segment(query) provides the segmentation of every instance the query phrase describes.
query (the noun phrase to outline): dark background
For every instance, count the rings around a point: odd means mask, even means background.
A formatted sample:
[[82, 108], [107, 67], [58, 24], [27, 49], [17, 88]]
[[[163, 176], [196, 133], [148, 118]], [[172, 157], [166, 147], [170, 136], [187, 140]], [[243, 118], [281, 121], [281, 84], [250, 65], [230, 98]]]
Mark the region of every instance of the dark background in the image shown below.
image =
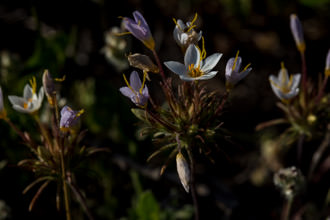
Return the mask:
[[[306, 52], [308, 76], [315, 80], [324, 69], [326, 53], [330, 47], [329, 36], [330, 4], [328, 0], [313, 1], [309, 0], [294, 1], [276, 0], [245, 0], [145, 1], [140, 0], [128, 1], [85, 0], [31, 1], [1, 0], [0, 5], [0, 43], [1, 63], [0, 82], [5, 97], [9, 94], [19, 95], [31, 76], [36, 76], [40, 87], [43, 70], [48, 68], [54, 77], [67, 76], [59, 89], [64, 101], [75, 109], [85, 108], [86, 112], [82, 118], [82, 127], [90, 130], [84, 141], [85, 145], [110, 148], [111, 152], [92, 156], [85, 164], [91, 171], [78, 176], [78, 184], [86, 194], [89, 206], [96, 219], [144, 219], [132, 217], [136, 211], [139, 183], [142, 191], [152, 190], [153, 204], [173, 219], [188, 219], [192, 207], [187, 207], [188, 218], [173, 217], [175, 213], [192, 203], [190, 196], [185, 193], [176, 175], [175, 161], [171, 163], [164, 176], [153, 180], [149, 174], [158, 169], [162, 162], [156, 161], [146, 162], [147, 157], [156, 149], [149, 139], [139, 140], [136, 134], [137, 120], [130, 111], [132, 105], [127, 98], [121, 96], [117, 89], [124, 85], [122, 74], [128, 75], [133, 69], [118, 71], [108, 62], [101, 51], [105, 44], [104, 33], [113, 26], [120, 26], [120, 16], [132, 17], [133, 10], [139, 10], [147, 21], [155, 39], [158, 53], [162, 61], [174, 60], [182, 61], [182, 55], [172, 36], [174, 25], [172, 18], [190, 21], [196, 11], [199, 15], [197, 30], [202, 30], [208, 55], [218, 51], [224, 54], [216, 68], [219, 72], [215, 78], [206, 82], [210, 90], [216, 90], [221, 94], [224, 90], [224, 71], [226, 62], [239, 50], [245, 67], [250, 62], [253, 70], [233, 91], [223, 117], [224, 127], [231, 132], [230, 141], [221, 142], [222, 152], [214, 152], [215, 164], [201, 156], [197, 156], [197, 183], [200, 193], [199, 200], [202, 219], [279, 219], [283, 198], [273, 185], [271, 172], [258, 186], [251, 181], [251, 174], [257, 166], [260, 156], [260, 134], [255, 132], [255, 127], [258, 123], [276, 118], [281, 115], [275, 104], [277, 100], [269, 87], [268, 76], [277, 73], [280, 68], [280, 62], [284, 61], [290, 73], [301, 72], [301, 62], [290, 31], [289, 20], [290, 13], [296, 13], [302, 22], [307, 46]], [[33, 189], [25, 195], [21, 193], [26, 185], [33, 181], [33, 174], [18, 167], [17, 162], [32, 155], [4, 122], [0, 121], [0, 158], [6, 165], [0, 172], [0, 198], [7, 205], [0, 213], [10, 212], [8, 219], [64, 219], [63, 211], [57, 212], [55, 206], [55, 184], [51, 184], [39, 198], [32, 212], [28, 212], [28, 206], [37, 188]], [[5, 104], [10, 117], [21, 129], [34, 133], [38, 130], [29, 116], [14, 112], [5, 98]], [[132, 37], [126, 37], [131, 43], [128, 51], [152, 55], [140, 42]], [[320, 195], [311, 199], [317, 207], [322, 207], [321, 202], [328, 184], [323, 184], [319, 191]], [[73, 199], [73, 219], [84, 219], [83, 213], [77, 202]], [[157, 84], [149, 85], [151, 93], [158, 97], [160, 90]], [[5, 65], [5, 58], [10, 58], [10, 65]], [[152, 75], [154, 81], [160, 80], [160, 76]]]

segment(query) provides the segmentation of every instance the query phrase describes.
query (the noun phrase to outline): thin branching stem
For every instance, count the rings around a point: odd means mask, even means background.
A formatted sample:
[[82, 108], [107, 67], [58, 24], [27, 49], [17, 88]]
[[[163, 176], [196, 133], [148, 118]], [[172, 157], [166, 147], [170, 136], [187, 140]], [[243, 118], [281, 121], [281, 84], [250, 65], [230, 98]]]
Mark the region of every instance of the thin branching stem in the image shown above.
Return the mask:
[[63, 149], [60, 154], [61, 164], [62, 183], [64, 199], [65, 209], [66, 216], [66, 220], [71, 220], [70, 206], [69, 201], [69, 195], [67, 187], [66, 178], [66, 172], [64, 160], [64, 154]]
[[191, 147], [191, 145], [187, 150], [189, 158], [190, 164], [191, 174], [190, 183], [190, 187], [193, 201], [194, 207], [195, 216], [195, 220], [199, 220], [199, 209], [197, 195], [195, 183], [195, 163]]

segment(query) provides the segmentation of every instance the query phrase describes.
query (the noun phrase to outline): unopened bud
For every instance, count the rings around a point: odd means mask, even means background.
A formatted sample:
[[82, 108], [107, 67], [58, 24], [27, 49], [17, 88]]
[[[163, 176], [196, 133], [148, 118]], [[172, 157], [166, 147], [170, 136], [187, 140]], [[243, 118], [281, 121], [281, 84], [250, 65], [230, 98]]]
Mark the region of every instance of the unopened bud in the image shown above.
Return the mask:
[[53, 99], [53, 95], [55, 91], [54, 82], [50, 75], [48, 70], [45, 70], [43, 76], [42, 80], [45, 93], [49, 103], [52, 107], [54, 104]]
[[305, 185], [305, 180], [300, 170], [299, 170], [295, 167], [291, 167], [287, 168], [281, 169], [274, 175], [274, 184], [281, 189], [282, 193], [286, 198], [287, 200], [292, 199], [300, 192], [301, 192]]
[[189, 166], [186, 160], [182, 154], [183, 153], [179, 152], [176, 157], [177, 171], [181, 182], [184, 188], [187, 193], [189, 192], [190, 176], [190, 171]]
[[291, 14], [290, 19], [290, 23], [291, 31], [293, 35], [297, 48], [299, 51], [299, 52], [303, 53], [305, 50], [305, 43], [303, 33], [303, 29], [301, 23], [299, 19], [296, 14]]
[[142, 54], [136, 53], [134, 54], [130, 54], [128, 57], [129, 64], [134, 67], [144, 71], [145, 72], [159, 73], [159, 69], [158, 68], [151, 60], [148, 56]]
[[326, 59], [325, 74], [326, 76], [330, 76], [330, 50], [329, 48]]

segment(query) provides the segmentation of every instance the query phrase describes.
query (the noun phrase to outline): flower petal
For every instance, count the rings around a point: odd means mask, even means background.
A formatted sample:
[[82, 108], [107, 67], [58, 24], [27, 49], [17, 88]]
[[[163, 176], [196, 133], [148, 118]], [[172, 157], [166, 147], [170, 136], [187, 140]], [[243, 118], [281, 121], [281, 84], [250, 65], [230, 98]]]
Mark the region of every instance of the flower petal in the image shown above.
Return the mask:
[[209, 72], [210, 71], [216, 66], [220, 59], [222, 55], [221, 53], [215, 53], [205, 59], [203, 62], [203, 64], [201, 68], [201, 71], [205, 73]]
[[134, 92], [128, 87], [122, 87], [119, 89], [122, 94], [127, 97], [131, 98], [135, 96]]
[[32, 98], [33, 94], [33, 91], [30, 85], [28, 84], [26, 84], [23, 91], [23, 97], [28, 100], [28, 99]]
[[18, 105], [13, 105], [13, 109], [19, 112], [24, 113], [31, 113], [32, 111], [28, 108], [23, 108], [22, 106]]
[[187, 68], [189, 65], [194, 64], [194, 66], [198, 66], [198, 65], [200, 62], [200, 52], [198, 48], [193, 44], [190, 44], [186, 51], [184, 59], [184, 63]]
[[16, 105], [23, 106], [26, 101], [24, 98], [16, 96], [8, 96], [8, 98], [12, 105]]
[[278, 81], [280, 85], [284, 85], [288, 84], [289, 81], [289, 77], [288, 72], [286, 68], [281, 68], [278, 74]]
[[294, 75], [293, 74], [293, 78], [292, 81], [293, 79], [292, 84], [290, 90], [293, 90], [299, 87], [300, 80], [301, 78], [301, 74], [299, 73]]
[[195, 78], [195, 80], [207, 80], [212, 78], [219, 72], [217, 71], [212, 71], [199, 77]]
[[173, 72], [179, 75], [182, 75], [186, 73], [187, 71], [187, 70], [186, 66], [181, 63], [174, 61], [166, 61], [168, 62], [164, 62], [164, 65]]
[[137, 23], [139, 24], [140, 22], [140, 26], [144, 27], [149, 33], [150, 31], [149, 27], [146, 21], [142, 15], [139, 11], [134, 11], [133, 14], [133, 16], [136, 22]]
[[132, 71], [131, 75], [130, 76], [130, 85], [135, 91], [139, 91], [142, 85], [141, 81], [137, 72], [136, 71]]
[[225, 70], [226, 73], [226, 77], [228, 73], [229, 76], [232, 71], [232, 68], [234, 64], [235, 58], [230, 58], [227, 62], [226, 67], [226, 72]]

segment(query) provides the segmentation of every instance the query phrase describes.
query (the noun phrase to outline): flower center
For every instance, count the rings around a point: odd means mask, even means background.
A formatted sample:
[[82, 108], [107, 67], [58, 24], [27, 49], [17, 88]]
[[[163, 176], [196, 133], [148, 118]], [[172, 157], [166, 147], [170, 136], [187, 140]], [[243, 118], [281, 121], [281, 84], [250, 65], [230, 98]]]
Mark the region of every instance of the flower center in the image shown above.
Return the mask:
[[195, 67], [194, 64], [190, 64], [192, 65], [189, 65], [188, 70], [189, 68], [189, 74], [188, 72], [189, 76], [190, 76], [194, 78], [199, 77], [205, 74], [201, 71], [199, 66]]

